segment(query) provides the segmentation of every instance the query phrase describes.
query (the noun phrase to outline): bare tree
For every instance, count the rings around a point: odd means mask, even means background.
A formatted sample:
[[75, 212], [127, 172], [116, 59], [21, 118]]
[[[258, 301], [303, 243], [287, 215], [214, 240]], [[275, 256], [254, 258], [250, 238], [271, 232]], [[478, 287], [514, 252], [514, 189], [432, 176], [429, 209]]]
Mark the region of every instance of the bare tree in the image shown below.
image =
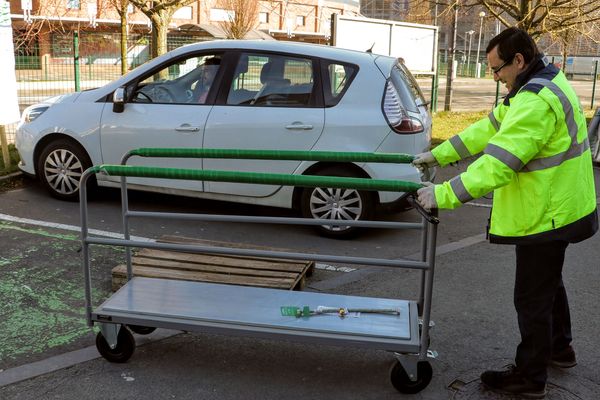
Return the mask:
[[[77, 23], [76, 25], [63, 23], [63, 17], [71, 16], [75, 13], [82, 14], [83, 10], [71, 10], [64, 7], [64, 1], [58, 0], [41, 1], [32, 2], [32, 9], [24, 12], [24, 20], [22, 24], [17, 25], [14, 34], [14, 42], [16, 50], [20, 49], [27, 50], [34, 47], [42, 33], [46, 33], [55, 32], [65, 34], [74, 30], [79, 30], [81, 23]], [[51, 22], [46, 16], [51, 16], [56, 17], [56, 20]]]
[[149, 18], [152, 24], [152, 39], [151, 56], [154, 58], [167, 52], [167, 36], [169, 23], [174, 13], [180, 8], [196, 2], [198, 0], [155, 0], [151, 1], [143, 0], [129, 0], [129, 2], [139, 9]]
[[429, 10], [433, 10], [436, 4], [440, 10], [440, 14], [448, 13], [455, 5], [465, 9], [475, 8], [485, 10], [487, 14], [497, 19], [506, 27], [517, 26], [525, 30], [536, 39], [547, 33], [556, 37], [562, 32], [568, 32], [593, 37], [593, 33], [598, 31], [600, 27], [600, 2], [596, 0], [411, 0], [411, 8], [416, 8], [424, 3], [430, 4]]
[[242, 39], [252, 30], [258, 25], [259, 4], [259, 0], [219, 0], [218, 3], [219, 7], [229, 12], [227, 21], [221, 22], [221, 26], [225, 32], [226, 36], [231, 39]]
[[106, 0], [106, 6], [112, 8], [116, 11], [119, 16], [120, 20], [120, 29], [121, 33], [120, 38], [120, 46], [121, 68], [121, 73], [126, 74], [128, 70], [127, 51], [128, 22], [127, 16], [128, 12], [129, 0]]

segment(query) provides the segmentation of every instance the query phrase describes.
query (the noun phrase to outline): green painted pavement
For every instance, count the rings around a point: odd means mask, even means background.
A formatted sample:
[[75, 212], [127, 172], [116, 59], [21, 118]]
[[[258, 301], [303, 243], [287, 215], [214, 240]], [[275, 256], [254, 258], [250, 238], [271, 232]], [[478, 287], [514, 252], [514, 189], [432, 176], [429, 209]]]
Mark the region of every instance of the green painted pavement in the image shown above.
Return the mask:
[[[93, 331], [85, 324], [84, 311], [84, 294], [79, 237], [75, 234], [64, 234], [57, 230], [32, 228], [10, 223], [0, 223], [0, 300], [2, 304], [0, 308], [0, 370], [23, 364], [35, 359], [93, 344]], [[111, 269], [123, 260], [123, 249], [95, 246], [92, 250], [93, 293], [95, 304], [109, 296], [111, 288]]]

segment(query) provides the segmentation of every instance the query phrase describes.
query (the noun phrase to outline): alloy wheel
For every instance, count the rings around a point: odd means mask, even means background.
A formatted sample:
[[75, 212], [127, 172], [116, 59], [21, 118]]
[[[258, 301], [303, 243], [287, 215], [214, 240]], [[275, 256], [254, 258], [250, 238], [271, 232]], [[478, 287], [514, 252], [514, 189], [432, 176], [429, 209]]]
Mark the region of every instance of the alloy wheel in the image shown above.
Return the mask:
[[70, 195], [79, 191], [79, 182], [83, 171], [83, 167], [81, 162], [75, 154], [66, 149], [57, 149], [48, 154], [44, 163], [44, 174], [49, 185], [58, 193], [64, 195]]
[[[311, 194], [310, 199], [310, 212], [315, 219], [344, 220], [358, 220], [362, 214], [363, 206], [359, 191], [352, 189], [315, 188]], [[323, 225], [324, 228], [333, 231], [342, 231], [348, 229], [348, 226], [334, 225]]]

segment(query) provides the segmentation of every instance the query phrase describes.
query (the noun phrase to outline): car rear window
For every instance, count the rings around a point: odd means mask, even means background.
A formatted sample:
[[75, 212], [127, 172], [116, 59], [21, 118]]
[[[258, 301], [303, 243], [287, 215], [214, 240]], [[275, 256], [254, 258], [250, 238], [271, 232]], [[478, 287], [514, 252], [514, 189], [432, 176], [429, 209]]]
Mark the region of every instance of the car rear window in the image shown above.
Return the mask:
[[391, 79], [401, 98], [402, 103], [408, 110], [417, 112], [418, 110], [417, 103], [421, 104], [425, 104], [426, 102], [422, 93], [415, 79], [405, 66], [399, 62], [393, 66], [391, 73]]
[[343, 64], [338, 62], [323, 60], [324, 92], [325, 106], [330, 107], [335, 106], [340, 101], [357, 72], [359, 68], [355, 65], [349, 64]]

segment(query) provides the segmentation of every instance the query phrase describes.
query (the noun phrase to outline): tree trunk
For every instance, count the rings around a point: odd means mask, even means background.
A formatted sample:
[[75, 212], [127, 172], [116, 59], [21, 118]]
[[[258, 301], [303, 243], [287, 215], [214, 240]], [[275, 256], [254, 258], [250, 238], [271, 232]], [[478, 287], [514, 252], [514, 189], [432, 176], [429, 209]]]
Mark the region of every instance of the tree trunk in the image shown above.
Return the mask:
[[452, 20], [450, 36], [451, 39], [447, 62], [447, 78], [445, 96], [444, 111], [451, 111], [452, 95], [452, 88], [454, 69], [454, 62], [456, 46], [457, 26], [458, 12], [458, 8], [456, 5], [454, 8], [454, 17]]
[[172, 13], [167, 10], [162, 10], [157, 14], [152, 15], [152, 58], [159, 56], [167, 52], [167, 38], [168, 28]]
[[122, 75], [126, 74], [128, 70], [127, 45], [128, 28], [127, 23], [127, 7], [128, 5], [127, 0], [121, 0], [120, 20], [121, 26], [121, 38], [120, 42], [121, 64], [121, 71]]
[[565, 72], [567, 63], [567, 45], [566, 41], [563, 41], [562, 44], [562, 64], [561, 68], [563, 72]]

